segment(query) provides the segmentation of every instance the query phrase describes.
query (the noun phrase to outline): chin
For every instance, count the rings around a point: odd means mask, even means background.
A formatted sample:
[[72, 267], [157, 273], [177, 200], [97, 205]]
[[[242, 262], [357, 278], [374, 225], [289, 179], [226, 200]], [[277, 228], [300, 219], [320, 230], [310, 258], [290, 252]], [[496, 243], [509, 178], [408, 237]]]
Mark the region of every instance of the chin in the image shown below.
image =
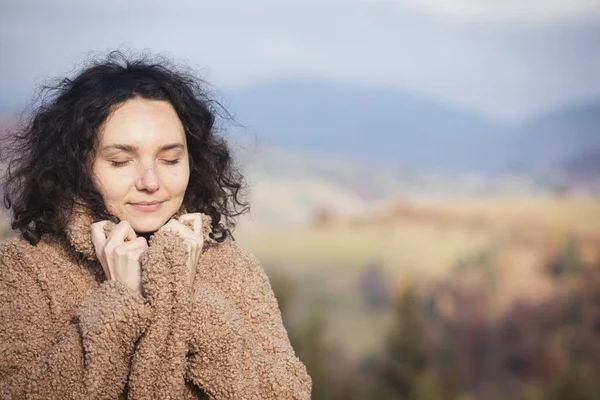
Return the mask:
[[144, 225], [140, 226], [136, 225], [132, 225], [133, 228], [137, 235], [138, 234], [148, 234], [156, 232], [163, 225]]
[[138, 233], [152, 233], [156, 231], [162, 227], [169, 219], [161, 216], [151, 217], [153, 216], [149, 216], [145, 218], [139, 218], [131, 219], [130, 223], [134, 231]]

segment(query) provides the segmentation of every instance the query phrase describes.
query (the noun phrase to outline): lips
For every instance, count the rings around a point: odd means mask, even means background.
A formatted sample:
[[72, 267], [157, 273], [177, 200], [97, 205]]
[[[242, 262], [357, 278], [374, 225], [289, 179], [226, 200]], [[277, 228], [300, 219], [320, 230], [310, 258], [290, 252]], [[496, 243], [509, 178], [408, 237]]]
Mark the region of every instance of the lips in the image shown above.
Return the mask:
[[158, 210], [162, 205], [163, 201], [144, 201], [142, 202], [130, 203], [131, 206], [140, 211], [146, 211], [144, 212], [154, 211]]

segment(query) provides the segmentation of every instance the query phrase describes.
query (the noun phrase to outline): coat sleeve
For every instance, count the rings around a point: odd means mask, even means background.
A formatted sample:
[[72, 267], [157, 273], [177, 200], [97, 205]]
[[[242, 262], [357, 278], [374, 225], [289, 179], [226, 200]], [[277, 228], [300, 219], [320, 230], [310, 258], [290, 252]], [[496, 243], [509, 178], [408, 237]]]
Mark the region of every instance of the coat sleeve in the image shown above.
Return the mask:
[[142, 266], [142, 278], [145, 296], [153, 311], [152, 321], [136, 345], [132, 360], [129, 381], [129, 398], [138, 399], [184, 399], [186, 391], [185, 373], [189, 319], [189, 290], [185, 279], [187, 275], [186, 266], [187, 254], [184, 241], [173, 232], [159, 231], [151, 237], [149, 250], [142, 255], [140, 259]]
[[105, 281], [91, 295], [79, 303], [70, 320], [61, 330], [53, 324], [49, 304], [49, 296], [43, 291], [40, 280], [36, 278], [32, 268], [24, 269], [12, 258], [9, 268], [0, 258], [0, 399], [114, 399], [122, 392], [125, 386], [129, 369], [129, 363], [136, 339], [141, 335], [148, 322], [149, 310], [142, 297], [118, 281]]
[[191, 337], [186, 378], [192, 381], [214, 399], [310, 399], [312, 384], [305, 367], [295, 355], [282, 321], [277, 302], [265, 273], [254, 256], [240, 249], [235, 243], [222, 245], [228, 247], [228, 253], [224, 258], [222, 268], [231, 268], [232, 272], [227, 278], [227, 284], [209, 283], [205, 280], [196, 283], [191, 312]]

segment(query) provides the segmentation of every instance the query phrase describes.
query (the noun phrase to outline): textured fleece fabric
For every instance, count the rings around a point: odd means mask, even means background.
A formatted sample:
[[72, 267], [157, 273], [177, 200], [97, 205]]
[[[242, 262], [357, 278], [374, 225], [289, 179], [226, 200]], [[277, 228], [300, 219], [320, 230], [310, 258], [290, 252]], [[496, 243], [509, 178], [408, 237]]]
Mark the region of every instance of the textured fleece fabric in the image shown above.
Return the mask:
[[170, 232], [158, 232], [151, 238], [149, 248], [141, 257], [143, 296], [118, 281], [107, 281], [95, 254], [90, 235], [91, 217], [80, 206], [74, 211], [64, 239], [47, 235], [34, 247], [20, 237], [0, 243], [0, 399], [310, 399], [311, 381], [304, 366], [295, 355], [282, 322], [278, 306], [265, 273], [255, 258], [241, 249], [231, 240], [218, 244], [209, 238], [210, 217], [202, 215], [205, 241], [192, 290], [185, 283], [185, 265], [187, 250], [181, 238]]

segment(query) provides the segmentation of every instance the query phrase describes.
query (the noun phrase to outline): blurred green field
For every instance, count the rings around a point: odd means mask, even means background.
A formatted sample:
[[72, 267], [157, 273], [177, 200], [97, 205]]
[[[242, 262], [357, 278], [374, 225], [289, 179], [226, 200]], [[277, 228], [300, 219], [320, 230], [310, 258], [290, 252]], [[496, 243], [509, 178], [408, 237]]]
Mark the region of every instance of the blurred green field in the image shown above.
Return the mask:
[[317, 308], [326, 318], [326, 337], [343, 348], [351, 358], [359, 358], [375, 351], [381, 346], [384, 334], [392, 322], [391, 313], [387, 311], [372, 312], [365, 304], [361, 282], [366, 267], [375, 264], [380, 266], [392, 294], [400, 293], [405, 285], [412, 284], [427, 287], [451, 277], [461, 265], [479, 257], [489, 257], [490, 266], [500, 278], [500, 292], [497, 296], [499, 314], [520, 296], [529, 296], [529, 286], [539, 297], [552, 290], [540, 276], [540, 269], [548, 256], [569, 237], [577, 237], [590, 264], [598, 260], [598, 252], [593, 249], [600, 241], [600, 199], [549, 197], [463, 199], [406, 203], [355, 220], [337, 220], [309, 227], [259, 234], [246, 230], [236, 237], [241, 245], [256, 254], [266, 267], [269, 274], [286, 274], [295, 282], [295, 316], [311, 314]]
[[363, 267], [366, 263], [377, 261], [391, 271], [430, 276], [442, 274], [459, 259], [482, 248], [514, 231], [528, 229], [540, 229], [558, 234], [570, 233], [594, 237], [600, 233], [600, 200], [585, 198], [561, 198], [542, 197], [538, 198], [491, 198], [419, 202], [403, 213], [391, 211], [387, 214], [366, 217], [362, 222], [340, 221], [329, 224], [331, 225], [256, 234], [247, 229], [237, 238], [241, 244], [257, 254], [262, 260], [271, 264], [296, 264], [306, 268], [323, 267], [348, 270]]
[[[485, 232], [473, 232], [454, 226], [441, 227], [428, 223], [405, 221], [400, 219], [381, 226], [370, 224], [357, 227], [342, 225], [277, 232], [268, 235], [239, 237], [240, 243], [255, 253], [261, 260], [274, 265], [298, 265], [308, 270], [324, 268], [345, 271], [360, 269], [369, 263], [379, 262], [386, 270], [426, 276], [444, 274], [455, 260], [476, 251], [503, 233], [495, 228]], [[434, 243], [435, 251], [431, 250]]]

